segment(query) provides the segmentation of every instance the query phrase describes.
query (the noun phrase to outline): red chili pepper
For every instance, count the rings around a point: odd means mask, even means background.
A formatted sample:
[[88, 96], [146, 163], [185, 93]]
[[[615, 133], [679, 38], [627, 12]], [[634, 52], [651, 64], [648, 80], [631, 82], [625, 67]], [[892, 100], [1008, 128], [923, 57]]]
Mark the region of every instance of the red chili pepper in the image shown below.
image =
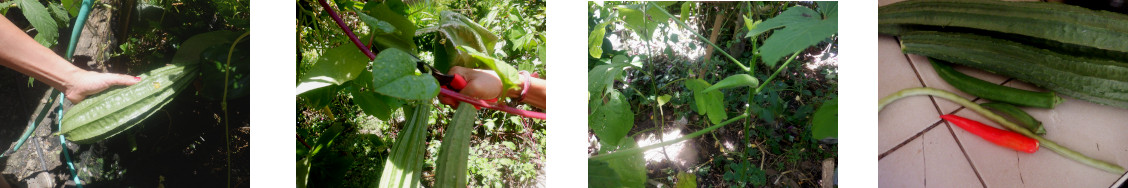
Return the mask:
[[950, 114], [942, 115], [940, 117], [956, 125], [969, 132], [998, 145], [1029, 153], [1035, 153], [1039, 148], [1039, 144], [1037, 140], [1025, 136], [1017, 133], [992, 127], [973, 120]]

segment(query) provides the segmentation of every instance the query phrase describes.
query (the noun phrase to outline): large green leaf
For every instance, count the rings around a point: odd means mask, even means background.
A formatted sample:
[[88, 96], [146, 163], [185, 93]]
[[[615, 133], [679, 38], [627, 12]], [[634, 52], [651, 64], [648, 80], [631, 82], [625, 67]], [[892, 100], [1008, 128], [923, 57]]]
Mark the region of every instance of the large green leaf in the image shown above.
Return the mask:
[[823, 139], [833, 137], [837, 138], [838, 118], [838, 108], [837, 98], [826, 102], [816, 110], [812, 118], [812, 130], [813, 138], [818, 139]]
[[759, 85], [759, 81], [755, 78], [750, 75], [746, 74], [737, 74], [728, 77], [719, 82], [714, 85], [709, 87], [702, 91], [706, 93], [718, 90], [719, 89], [723, 89], [737, 87], [750, 86], [754, 86]]
[[[228, 45], [234, 41], [241, 33], [237, 33], [232, 31], [226, 31], [223, 30], [219, 31], [215, 31], [204, 33], [194, 35], [186, 40], [178, 47], [177, 51], [172, 60], [172, 64], [187, 63], [198, 63], [202, 57], [201, 54], [206, 50], [211, 47], [219, 45]], [[359, 52], [354, 48], [351, 50]]]
[[[641, 188], [645, 185], [647, 178], [646, 162], [642, 152], [630, 154], [629, 156], [620, 157], [608, 160], [610, 168], [620, 175], [620, 181], [624, 187], [630, 187]], [[624, 137], [619, 141], [618, 148], [619, 151], [628, 149], [637, 148], [635, 140], [629, 137]]]
[[712, 85], [707, 82], [700, 79], [685, 80], [685, 86], [694, 92], [694, 98], [698, 111], [698, 115], [707, 115], [713, 124], [717, 124], [729, 118], [724, 110], [724, 95], [718, 91], [703, 92]]
[[340, 85], [345, 82], [355, 79], [358, 75], [362, 73], [369, 61], [367, 57], [352, 44], [347, 44], [326, 50], [318, 59], [310, 70], [303, 77], [301, 82], [297, 87], [297, 94], [301, 94], [311, 90], [331, 85]]
[[406, 122], [402, 130], [397, 136], [389, 156], [386, 160], [379, 181], [379, 187], [406, 187], [415, 188], [420, 186], [421, 173], [425, 156], [426, 145], [424, 142], [426, 135], [431, 108], [431, 104], [420, 104], [405, 109], [405, 114]]
[[438, 30], [446, 41], [443, 46], [444, 56], [436, 53], [435, 62], [435, 67], [444, 72], [448, 70], [450, 66], [460, 66], [474, 68], [477, 66], [479, 61], [464, 50], [458, 49], [462, 46], [468, 46], [476, 51], [492, 55], [500, 38], [472, 20], [458, 13], [447, 11], [443, 11]]
[[39, 33], [34, 36], [34, 40], [46, 47], [50, 47], [57, 43], [58, 33], [58, 25], [45, 6], [37, 0], [19, 0], [19, 6], [23, 13], [23, 14], [35, 29]]
[[518, 82], [520, 83], [518, 71], [514, 67], [503, 61], [494, 58], [486, 54], [480, 52], [468, 46], [460, 46], [460, 49], [466, 52], [479, 61], [480, 66], [475, 67], [486, 67], [492, 70], [494, 70], [502, 82], [503, 86], [503, 92], [515, 89], [519, 89]]
[[368, 92], [362, 91], [358, 86], [352, 86], [348, 87], [348, 91], [353, 98], [353, 103], [357, 104], [364, 112], [366, 114], [374, 116], [383, 121], [388, 121], [390, 118], [392, 113], [395, 109], [390, 106], [382, 99], [381, 94], [376, 93], [372, 92]]
[[409, 100], [416, 100], [431, 99], [438, 95], [440, 89], [437, 80], [429, 74], [419, 74], [416, 69], [417, 61], [409, 53], [393, 48], [381, 51], [373, 62], [373, 67], [371, 73], [373, 77], [372, 86], [375, 92], [392, 97]]
[[441, 148], [438, 155], [436, 172], [436, 182], [435, 187], [466, 187], [468, 173], [467, 166], [470, 144], [470, 134], [474, 127], [475, 118], [477, 111], [474, 106], [466, 103], [461, 103], [453, 116], [442, 141]]
[[413, 40], [417, 27], [403, 15], [395, 12], [389, 7], [388, 3], [372, 3], [366, 5], [363, 11], [357, 12], [361, 20], [372, 30], [373, 40], [378, 48], [383, 49], [395, 48], [413, 53], [416, 53], [416, 45]]
[[68, 13], [60, 4], [56, 3], [48, 3], [48, 7], [52, 14], [52, 15], [56, 21], [57, 25], [60, 27], [67, 27], [69, 24], [71, 19]]
[[[591, 96], [601, 96], [607, 88], [608, 86], [612, 85], [615, 79], [621, 75], [624, 69], [623, 68], [630, 65], [624, 63], [615, 63], [611, 64], [598, 65], [589, 70], [588, 77], [588, 91]], [[615, 59], [623, 58], [621, 56], [616, 56]]]
[[589, 52], [590, 56], [597, 59], [600, 58], [603, 52], [602, 47], [606, 30], [605, 27], [612, 21], [606, 21], [601, 23], [594, 27], [589, 35], [588, 46], [589, 44]]
[[628, 131], [632, 129], [634, 125], [634, 114], [631, 110], [630, 104], [626, 97], [621, 94], [617, 91], [611, 90], [607, 96], [606, 102], [602, 102], [603, 100], [597, 98], [595, 102], [601, 103], [589, 118], [589, 126], [596, 135], [603, 146], [615, 146], [619, 144], [619, 140], [623, 138], [627, 135]]
[[[659, 11], [666, 11], [653, 6], [649, 6], [646, 4], [638, 4], [636, 5], [620, 5], [616, 7], [618, 10], [619, 14], [626, 23], [626, 26], [637, 33], [645, 37], [643, 38], [652, 36], [656, 29], [661, 25], [667, 24], [670, 18], [665, 14]], [[643, 8], [647, 8], [644, 13]]]
[[623, 186], [620, 180], [619, 174], [612, 169], [607, 162], [598, 160], [594, 160], [588, 159], [588, 187], [599, 187], [614, 188], [623, 187]]
[[765, 41], [763, 46], [759, 48], [762, 55], [762, 61], [768, 65], [774, 67], [777, 62], [787, 55], [816, 44], [837, 33], [837, 18], [836, 3], [828, 3], [825, 11], [832, 14], [825, 16], [809, 8], [798, 6], [789, 8], [779, 15], [756, 25], [752, 30], [748, 32], [747, 36], [752, 37], [767, 31], [779, 28], [783, 28], [776, 32]]

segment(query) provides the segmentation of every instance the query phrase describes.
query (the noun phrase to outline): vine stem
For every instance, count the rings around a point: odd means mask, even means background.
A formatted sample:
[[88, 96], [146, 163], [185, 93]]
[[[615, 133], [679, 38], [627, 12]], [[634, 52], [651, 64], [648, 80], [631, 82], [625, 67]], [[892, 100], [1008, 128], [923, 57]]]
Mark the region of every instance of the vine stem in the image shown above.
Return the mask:
[[[497, 110], [530, 118], [546, 119], [545, 113], [529, 111], [501, 105], [491, 104], [483, 100], [475, 99], [470, 97], [448, 89], [442, 88], [440, 94], [464, 102], [480, 107]], [[342, 20], [338, 14], [329, 6], [325, 0], [319, 0], [319, 2], [323, 8], [327, 11], [336, 23], [346, 34], [357, 47], [368, 56], [370, 60], [374, 60], [376, 56], [368, 47], [363, 44], [351, 30]]]
[[1039, 145], [1072, 160], [1115, 174], [1121, 174], [1125, 172], [1124, 168], [1117, 165], [1086, 156], [1076, 151], [1067, 148], [1033, 133], [1023, 127], [1019, 126], [969, 100], [950, 92], [938, 89], [924, 87], [922, 88], [910, 88], [899, 91], [883, 98], [879, 100], [879, 112], [887, 105], [896, 100], [910, 96], [929, 95], [949, 100], [970, 109], [1010, 130], [1021, 134], [1039, 141]]
[[225, 129], [225, 133], [227, 165], [227, 187], [230, 187], [231, 179], [231, 165], [230, 136], [229, 122], [228, 117], [227, 100], [229, 77], [229, 75], [232, 70], [230, 67], [231, 58], [237, 44], [242, 40], [249, 35], [249, 30], [243, 34], [236, 39], [232, 44], [229, 49], [229, 51], [224, 72], [225, 73], [224, 86], [223, 85], [224, 90], [222, 96], [221, 106], [224, 112], [224, 116], [223, 118]]
[[330, 7], [326, 0], [319, 0], [320, 5], [330, 14], [330, 16], [335, 22], [345, 33], [356, 46], [367, 56], [371, 59], [375, 59], [376, 55], [372, 52], [365, 46], [363, 44], [347, 25], [343, 21], [340, 16], [334, 9]]
[[[743, 70], [747, 72], [751, 71], [751, 69], [741, 63], [736, 59], [723, 50], [720, 49], [724, 49], [715, 44], [711, 42], [705, 37], [699, 34], [694, 31], [689, 31], [699, 38], [705, 43], [718, 50], [715, 51], [719, 52]], [[653, 6], [657, 9], [662, 13], [671, 18], [674, 18], [674, 16], [666, 11], [662, 8], [652, 4], [652, 3], [647, 2], [646, 5]], [[677, 19], [673, 19], [675, 23], [679, 24], [682, 27], [689, 29], [689, 26], [683, 22]]]
[[628, 155], [640, 153], [654, 148], [661, 147], [673, 144], [687, 140], [695, 138], [702, 135], [713, 131], [719, 128], [737, 121], [748, 117], [748, 114], [742, 114], [742, 115], [732, 118], [723, 122], [689, 134], [685, 136], [672, 140], [659, 143], [652, 145], [622, 150], [611, 153], [599, 155], [594, 156], [589, 158], [589, 160], [608, 160], [626, 156]]

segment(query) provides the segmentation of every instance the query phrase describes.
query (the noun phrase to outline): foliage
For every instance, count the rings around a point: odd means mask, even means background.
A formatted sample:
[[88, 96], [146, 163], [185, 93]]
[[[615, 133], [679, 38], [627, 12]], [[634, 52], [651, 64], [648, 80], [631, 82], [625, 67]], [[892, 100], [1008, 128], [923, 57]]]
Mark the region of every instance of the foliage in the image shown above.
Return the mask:
[[743, 187], [747, 185], [757, 186], [756, 187], [765, 185], [766, 181], [765, 172], [759, 168], [753, 165], [748, 161], [744, 161], [736, 163], [729, 163], [726, 167], [726, 171], [723, 176], [725, 180], [731, 182], [738, 187]]
[[[624, 175], [646, 170], [655, 176], [655, 170], [614, 168], [619, 162], [646, 167], [647, 161], [623, 161], [614, 163], [606, 160], [622, 160], [641, 154], [643, 150], [619, 147], [626, 141], [633, 141], [633, 136], [650, 130], [671, 128], [665, 124], [673, 119], [690, 119], [686, 128], [671, 126], [680, 129], [706, 128], [679, 138], [662, 138], [667, 141], [646, 146], [652, 148], [673, 144], [685, 139], [703, 139], [709, 142], [730, 134], [743, 135], [743, 142], [736, 145], [748, 152], [733, 152], [722, 148], [722, 153], [707, 156], [739, 159], [722, 162], [713, 169], [707, 165], [694, 168], [693, 183], [723, 181], [733, 185], [764, 185], [766, 173], [746, 159], [768, 161], [767, 155], [785, 155], [785, 159], [796, 159], [778, 164], [797, 165], [799, 160], [816, 160], [833, 155], [833, 148], [824, 150], [810, 134], [815, 107], [836, 97], [836, 82], [831, 73], [824, 77], [808, 77], [822, 73], [818, 69], [807, 72], [790, 62], [828, 57], [826, 51], [836, 52], [837, 14], [836, 2], [797, 3], [781, 2], [702, 3], [692, 2], [589, 2], [589, 34], [588, 57], [589, 127], [597, 139], [599, 147], [589, 160], [589, 186], [632, 186], [633, 177]], [[695, 30], [685, 22], [701, 24], [711, 19], [718, 9], [739, 10], [738, 16], [715, 16], [719, 19], [730, 17], [743, 18], [739, 27], [721, 27], [723, 36], [731, 33], [731, 40], [719, 39], [725, 43], [713, 44], [704, 34], [706, 29]], [[717, 48], [716, 55], [726, 56], [705, 62], [680, 59], [683, 54], [674, 51], [696, 50], [697, 46]], [[823, 117], [834, 110], [820, 110], [817, 121], [821, 126], [837, 127], [837, 121], [828, 121]], [[678, 174], [677, 183], [690, 182], [685, 174]], [[826, 50], [808, 51], [815, 45], [827, 46]], [[734, 130], [723, 127], [729, 124], [745, 125]], [[630, 41], [630, 47], [610, 47]], [[754, 69], [760, 63], [768, 65], [769, 69]], [[661, 172], [673, 177], [676, 169]], [[686, 37], [690, 39], [688, 48], [684, 44]], [[821, 51], [821, 56], [806, 55]], [[689, 30], [681, 35], [675, 30]], [[727, 172], [722, 179], [718, 172]], [[727, 19], [716, 22], [733, 23]], [[781, 41], [795, 41], [787, 45]], [[672, 182], [674, 178], [661, 178]], [[614, 172], [592, 172], [602, 170]]]
[[[300, 121], [298, 128], [299, 135], [319, 132], [327, 122], [341, 122], [349, 128], [344, 135], [378, 138], [377, 147], [360, 150], [359, 145], [333, 144], [342, 152], [352, 151], [350, 157], [373, 159], [348, 165], [351, 170], [340, 179], [322, 179], [318, 181], [299, 182], [299, 186], [353, 186], [352, 182], [361, 181], [358, 186], [441, 186], [455, 185], [526, 186], [535, 181], [543, 163], [544, 141], [543, 120], [529, 120], [495, 111], [455, 113], [453, 109], [437, 107], [426, 111], [430, 116], [424, 119], [412, 119], [408, 109], [437, 106], [434, 99], [440, 92], [439, 84], [429, 71], [446, 72], [452, 65], [492, 70], [499, 74], [506, 88], [517, 87], [517, 70], [526, 70], [544, 75], [543, 34], [543, 2], [536, 3], [521, 1], [422, 1], [402, 2], [398, 0], [368, 1], [338, 0], [329, 2], [328, 9], [338, 11], [344, 24], [354, 32], [365, 46], [371, 46], [376, 58], [369, 60], [350, 40], [319, 2], [312, 0], [298, 1], [298, 63], [297, 98]], [[334, 169], [320, 168], [315, 164], [303, 174], [328, 173]], [[326, 135], [308, 134], [310, 140]], [[437, 69], [418, 69], [430, 64]], [[541, 15], [529, 20], [528, 14]], [[310, 158], [299, 157], [299, 163]], [[525, 29], [520, 32], [513, 32], [516, 28]], [[495, 33], [507, 34], [503, 38]], [[373, 123], [376, 127], [364, 127]], [[437, 176], [421, 176], [425, 173]], [[511, 33], [529, 34], [518, 36]]]

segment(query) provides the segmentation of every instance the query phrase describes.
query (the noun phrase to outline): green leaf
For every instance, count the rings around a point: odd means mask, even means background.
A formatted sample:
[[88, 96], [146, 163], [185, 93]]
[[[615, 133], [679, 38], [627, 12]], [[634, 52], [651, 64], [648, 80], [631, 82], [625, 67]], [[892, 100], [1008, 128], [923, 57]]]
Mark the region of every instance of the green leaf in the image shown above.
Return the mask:
[[19, 0], [19, 6], [23, 13], [23, 14], [35, 29], [39, 33], [34, 36], [34, 40], [46, 47], [50, 47], [57, 43], [58, 33], [58, 25], [49, 13], [46, 7], [37, 0]]
[[[639, 4], [637, 5], [620, 5], [616, 7], [619, 12], [619, 14], [626, 23], [627, 27], [646, 38], [650, 37], [660, 25], [666, 24], [670, 18], [665, 14], [661, 13], [661, 11], [666, 11], [652, 6], [647, 6], [647, 4]], [[649, 8], [644, 12], [642, 8]]]
[[540, 61], [540, 62], [545, 63], [547, 62], [546, 55], [546, 48], [544, 43], [542, 43], [538, 46], [537, 51], [537, 56]]
[[[609, 165], [619, 176], [623, 187], [630, 187], [643, 188], [647, 180], [647, 175], [646, 162], [643, 153], [639, 152], [640, 153], [635, 153], [628, 156], [620, 157], [608, 160]], [[637, 148], [635, 140], [629, 137], [624, 137], [619, 140], [618, 149], [619, 151], [628, 149]]]
[[301, 94], [311, 90], [331, 85], [340, 85], [345, 82], [355, 79], [360, 74], [364, 71], [365, 67], [369, 61], [367, 57], [353, 45], [346, 44], [326, 50], [318, 59], [310, 70], [303, 77], [301, 82], [297, 87], [297, 93]]
[[623, 187], [618, 173], [614, 169], [610, 168], [609, 164], [604, 161], [594, 160], [588, 159], [588, 187], [615, 187], [613, 188]]
[[707, 82], [700, 79], [685, 80], [685, 86], [694, 92], [694, 97], [698, 112], [699, 115], [707, 115], [713, 124], [717, 124], [729, 118], [724, 110], [724, 94], [717, 91], [703, 92], [712, 85]]
[[593, 29], [589, 35], [588, 46], [589, 44], [589, 52], [590, 56], [597, 59], [601, 58], [601, 54], [603, 53], [602, 47], [606, 30], [606, 26], [612, 21], [606, 21], [599, 24]]
[[820, 12], [828, 19], [837, 19], [838, 12], [837, 9], [838, 8], [837, 3], [839, 2], [833, 1], [817, 1], [819, 12]]
[[[589, 71], [588, 76], [588, 88], [589, 94], [593, 97], [597, 96], [601, 96], [608, 87], [613, 84], [614, 80], [623, 72], [623, 67], [628, 65], [624, 63], [616, 63], [618, 64], [602, 65], [598, 65], [594, 67]], [[615, 57], [621, 57], [620, 55]]]
[[733, 75], [726, 78], [712, 86], [707, 88], [701, 92], [709, 93], [715, 91], [719, 89], [724, 89], [737, 87], [750, 86], [755, 86], [759, 85], [759, 81], [755, 78], [750, 75], [746, 74], [736, 74], [738, 75]]
[[70, 21], [70, 17], [67, 11], [63, 9], [61, 5], [56, 3], [48, 3], [49, 10], [51, 11], [58, 26], [61, 27], [66, 27], [69, 25]]
[[634, 114], [631, 110], [630, 104], [626, 97], [621, 94], [617, 91], [611, 90], [604, 103], [602, 99], [596, 99], [600, 104], [598, 108], [594, 110], [593, 114], [589, 116], [589, 126], [597, 136], [601, 144], [605, 146], [615, 146], [619, 144], [619, 140], [626, 136], [629, 130], [633, 129], [634, 123]]
[[679, 172], [676, 176], [678, 181], [676, 182], [675, 187], [678, 188], [696, 188], [697, 186], [696, 175], [691, 173]]
[[[183, 42], [178, 48], [176, 53], [173, 57], [171, 64], [190, 63], [197, 63], [200, 61], [202, 53], [209, 48], [218, 45], [229, 45], [242, 33], [238, 33], [231, 31], [214, 31], [195, 35], [194, 35]], [[359, 52], [353, 46], [353, 51]]]
[[460, 14], [449, 11], [443, 11], [441, 21], [438, 30], [446, 40], [444, 47], [446, 56], [440, 56], [436, 55], [436, 67], [444, 72], [448, 70], [450, 66], [459, 66], [471, 68], [477, 68], [479, 61], [464, 50], [458, 49], [462, 46], [469, 46], [476, 51], [486, 54], [494, 54], [495, 47], [498, 43], [499, 37], [480, 25]]
[[481, 65], [495, 71], [502, 82], [503, 86], [502, 92], [520, 88], [517, 83], [520, 82], [518, 71], [513, 67], [501, 60], [496, 59], [486, 54], [480, 52], [468, 46], [460, 46], [459, 49], [466, 51], [470, 55], [480, 61]]
[[837, 137], [838, 123], [838, 109], [837, 98], [824, 102], [815, 112], [812, 118], [812, 130], [813, 138], [822, 140], [826, 138]]
[[[795, 6], [788, 9], [776, 17], [767, 20], [755, 26], [747, 35], [749, 37], [755, 36], [764, 32], [782, 27], [784, 28], [776, 32], [765, 41], [763, 46], [759, 48], [763, 62], [772, 67], [783, 57], [816, 44], [837, 33], [837, 16], [823, 18], [822, 14], [820, 14], [811, 9], [800, 6]], [[836, 6], [826, 7], [833, 10], [825, 10], [836, 14]]]
[[363, 11], [358, 11], [357, 14], [360, 18], [371, 30], [375, 44], [380, 49], [387, 49], [396, 48], [416, 54], [416, 45], [413, 40], [417, 27], [403, 15], [397, 13], [390, 8], [387, 3], [380, 3], [373, 6], [367, 4]]
[[686, 21], [696, 8], [697, 7], [695, 2], [687, 1], [685, 3], [684, 1], [680, 9], [681, 11], [679, 19], [683, 22], [687, 22]]
[[406, 123], [397, 136], [390, 154], [386, 160], [379, 180], [379, 187], [420, 187], [421, 173], [425, 156], [426, 145], [424, 141], [429, 126], [428, 121], [431, 109], [431, 104], [420, 104], [405, 109], [405, 118]]
[[383, 121], [387, 121], [391, 118], [391, 114], [395, 111], [383, 98], [389, 98], [377, 93], [361, 91], [359, 87], [354, 86], [347, 88], [353, 98], [353, 102], [359, 106], [363, 111], [366, 114], [374, 116]]
[[657, 101], [660, 107], [667, 103], [671, 98], [671, 96], [667, 94], [664, 94], [664, 95], [657, 97]]
[[309, 90], [303, 93], [298, 94], [299, 97], [307, 99], [307, 103], [308, 107], [316, 109], [324, 107], [328, 105], [339, 90], [339, 86], [333, 85], [329, 85], [331, 86], [317, 88]]
[[417, 61], [408, 53], [398, 49], [393, 48], [381, 51], [373, 62], [373, 67], [371, 72], [373, 79], [371, 82], [375, 92], [392, 97], [409, 100], [418, 100], [431, 99], [438, 95], [440, 89], [438, 85], [438, 81], [432, 76], [428, 74], [418, 74], [416, 69]]
[[77, 17], [77, 15], [81, 7], [81, 4], [82, 0], [61, 0], [61, 3], [64, 8], [66, 8], [67, 12], [69, 13], [69, 17]]

